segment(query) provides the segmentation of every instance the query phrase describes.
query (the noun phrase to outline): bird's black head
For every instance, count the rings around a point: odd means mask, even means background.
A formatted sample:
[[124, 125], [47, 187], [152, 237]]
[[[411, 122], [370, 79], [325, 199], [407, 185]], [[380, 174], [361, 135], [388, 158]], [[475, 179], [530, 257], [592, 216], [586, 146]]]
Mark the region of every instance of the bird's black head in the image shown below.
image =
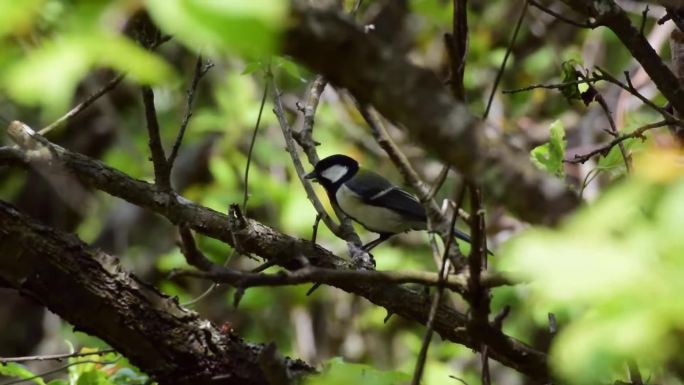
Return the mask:
[[330, 193], [334, 194], [337, 189], [346, 181], [355, 175], [359, 168], [358, 162], [348, 156], [337, 154], [325, 158], [319, 161], [315, 166], [314, 171], [306, 175], [306, 179], [313, 179], [317, 181]]

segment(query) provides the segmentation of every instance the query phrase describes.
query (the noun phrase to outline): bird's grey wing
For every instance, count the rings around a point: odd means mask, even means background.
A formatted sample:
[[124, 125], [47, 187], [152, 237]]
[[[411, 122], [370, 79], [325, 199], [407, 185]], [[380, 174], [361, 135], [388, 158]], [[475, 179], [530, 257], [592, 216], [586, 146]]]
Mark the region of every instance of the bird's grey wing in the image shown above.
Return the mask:
[[395, 211], [399, 212], [410, 220], [422, 222], [427, 221], [426, 214], [424, 208], [417, 199], [411, 194], [397, 187], [392, 187], [392, 188], [378, 193], [367, 200], [367, 203], [376, 206], [386, 207]]
[[426, 221], [426, 215], [423, 207], [417, 199], [411, 194], [399, 188], [380, 175], [371, 171], [361, 170], [352, 178], [346, 183], [349, 189], [360, 196], [364, 202], [370, 205], [388, 208], [408, 217], [408, 219], [416, 221]]

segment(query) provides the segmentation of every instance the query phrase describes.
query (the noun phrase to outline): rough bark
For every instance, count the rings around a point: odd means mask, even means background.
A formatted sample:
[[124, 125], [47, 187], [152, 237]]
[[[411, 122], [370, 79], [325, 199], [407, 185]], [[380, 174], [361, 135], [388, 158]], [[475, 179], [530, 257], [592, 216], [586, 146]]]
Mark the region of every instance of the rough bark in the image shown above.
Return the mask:
[[[258, 363], [263, 346], [246, 343], [235, 334], [223, 333], [193, 312], [179, 306], [175, 298], [168, 297], [140, 281], [120, 267], [116, 258], [89, 247], [75, 236], [40, 225], [5, 202], [0, 201], [0, 281], [39, 302], [74, 325], [78, 329], [101, 338], [162, 384], [267, 384], [265, 374]], [[311, 373], [313, 369], [300, 360], [285, 360], [288, 370], [293, 374]]]
[[[154, 185], [135, 179], [96, 160], [71, 152], [51, 143], [37, 134], [30, 134], [30, 129], [19, 122], [12, 122], [9, 131], [12, 138], [27, 150], [23, 158], [33, 166], [48, 169], [52, 172], [66, 172], [85, 184], [162, 215], [175, 224], [184, 223], [200, 233], [223, 241], [237, 248], [240, 252], [253, 254], [287, 268], [292, 269], [300, 267], [303, 259], [312, 266], [343, 269], [349, 268], [348, 263], [324, 248], [310, 242], [283, 234], [259, 222], [243, 217], [235, 210], [226, 215], [193, 203], [173, 193], [158, 190]], [[340, 289], [363, 297], [397, 315], [426, 324], [431, 302], [422, 294], [398, 285], [375, 285], [357, 282], [348, 282], [335, 285]], [[484, 334], [490, 357], [539, 381], [545, 381], [549, 376], [546, 364], [546, 354], [502, 333], [494, 328], [489, 328]], [[434, 330], [444, 338], [479, 351], [483, 347], [466, 332], [467, 316], [447, 305], [441, 305], [436, 315]]]

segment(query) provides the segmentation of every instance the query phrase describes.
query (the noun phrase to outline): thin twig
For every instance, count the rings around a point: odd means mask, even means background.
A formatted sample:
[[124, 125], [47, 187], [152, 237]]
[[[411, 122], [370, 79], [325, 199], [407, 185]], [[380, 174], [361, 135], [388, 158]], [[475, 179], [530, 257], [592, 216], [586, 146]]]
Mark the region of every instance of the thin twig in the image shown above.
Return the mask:
[[[606, 116], [607, 120], [608, 120], [610, 129], [609, 132], [615, 138], [619, 137], [619, 131], [618, 131], [610, 110], [608, 104], [600, 93], [595, 94], [595, 99], [600, 106]], [[629, 158], [629, 154], [627, 152], [623, 142], [619, 142], [617, 145], [621, 153], [621, 155], [624, 161], [627, 173], [631, 173], [631, 166]]]
[[115, 88], [123, 79], [126, 75], [124, 72], [116, 76], [100, 89], [88, 97], [65, 114], [44, 128], [38, 131], [39, 134], [44, 135], [56, 128], [60, 127], [67, 123], [71, 119], [80, 113], [104, 95]]
[[210, 270], [214, 265], [198, 248], [192, 235], [190, 228], [185, 224], [181, 224], [178, 228], [181, 241], [181, 250], [189, 265], [196, 267], [201, 270], [206, 271]]
[[571, 19], [567, 18], [561, 14], [556, 12], [534, 0], [529, 0], [530, 4], [544, 12], [566, 23], [580, 28], [584, 28], [593, 29], [601, 25], [596, 22], [578, 22]]
[[614, 84], [629, 92], [631, 94], [636, 97], [645, 104], [662, 115], [667, 120], [681, 127], [684, 127], [684, 122], [663, 108], [657, 105], [637, 91], [632, 83], [628, 72], [625, 73], [626, 84], [618, 80], [605, 70], [597, 65], [595, 69], [599, 72], [599, 76], [604, 80]]
[[444, 165], [435, 181], [432, 184], [432, 188], [428, 193], [427, 198], [434, 199], [446, 180], [447, 177], [450, 170], [450, 166]]
[[249, 195], [249, 173], [252, 159], [253, 151], [255, 145], [256, 139], [260, 125], [262, 114], [268, 94], [270, 81], [271, 81], [272, 75], [269, 68], [266, 76], [263, 93], [257, 118], [253, 131], [248, 152], [244, 178], [244, 194], [243, 198], [242, 211], [246, 213], [247, 203]]
[[[315, 146], [320, 144], [313, 139], [314, 118], [323, 92], [328, 84], [326, 79], [321, 75], [317, 75], [309, 85], [306, 98], [306, 105], [299, 107], [304, 116], [300, 131], [290, 130], [291, 136], [303, 150], [310, 164], [314, 166], [318, 163], [319, 157]], [[335, 214], [340, 221], [339, 230], [340, 238], [348, 241], [357, 239], [358, 237], [354, 230], [351, 220], [337, 205], [333, 204], [332, 207]], [[329, 227], [324, 218], [324, 223]]]
[[514, 31], [502, 62], [496, 77], [489, 96], [485, 111], [483, 115], [483, 119], [487, 119], [493, 100], [493, 99], [504, 72], [508, 59], [511, 53], [523, 20], [525, 15], [527, 11], [528, 5], [529, 0], [525, 0], [520, 14], [517, 21]]
[[[469, 273], [467, 283], [467, 294], [464, 298], [470, 303], [471, 313], [471, 319], [467, 327], [475, 331], [473, 334], [477, 340], [481, 340], [481, 332], [488, 324], [490, 309], [490, 301], [489, 290], [483, 285], [481, 280], [482, 274], [487, 268], [487, 261], [484, 210], [480, 188], [474, 183], [468, 182], [471, 206], [474, 213], [474, 219], [471, 223], [471, 238], [472, 246], [468, 259]], [[481, 352], [482, 368], [481, 377], [483, 385], [488, 385], [492, 382], [489, 375], [488, 352], [488, 348], [485, 343], [481, 341]]]
[[625, 90], [637, 98], [649, 107], [660, 114], [670, 123], [684, 128], [684, 121], [676, 117], [665, 109], [655, 104], [636, 90], [632, 84], [628, 74], [625, 74], [627, 83], [622, 82], [611, 75], [602, 68], [597, 66], [596, 71], [598, 72], [589, 77], [561, 83], [547, 84], [536, 84], [517, 89], [507, 90], [501, 92], [509, 94], [528, 91], [539, 88], [550, 89], [561, 89], [568, 86], [582, 84], [592, 84], [599, 81], [606, 81], [615, 85]]
[[298, 177], [306, 192], [307, 196], [317, 213], [321, 215], [321, 219], [324, 223], [336, 236], [359, 245], [361, 244], [361, 240], [355, 232], [347, 232], [329, 216], [316, 194], [310, 182], [304, 178], [306, 173], [296, 148], [291, 128], [287, 120], [282, 103], [280, 93], [274, 79], [270, 79], [273, 83], [274, 111], [279, 123], [284, 136], [287, 149], [292, 159], [294, 167]]
[[541, 88], [546, 89], [562, 89], [568, 86], [583, 84], [590, 84], [602, 80], [606, 80], [602, 77], [592, 77], [588, 78], [584, 78], [566, 82], [550, 84], [534, 84], [526, 87], [515, 89], [506, 90], [502, 90], [502, 93], [506, 94], [510, 94], [528, 91]]
[[[445, 286], [445, 272], [447, 272], [447, 264], [450, 247], [454, 237], [453, 233], [460, 206], [461, 206], [464, 195], [464, 185], [462, 185], [457, 199], [457, 203], [451, 218], [449, 226], [450, 231], [450, 235], [445, 242], [444, 252], [441, 258], [441, 264], [437, 278], [438, 278], [437, 289], [431, 305], [426, 326], [426, 331], [423, 338], [421, 348], [416, 363], [411, 384], [414, 385], [419, 385], [423, 373], [429, 347], [432, 337], [435, 317]], [[436, 251], [436, 243], [432, 242], [433, 253]]]
[[151, 154], [151, 159], [153, 163], [155, 178], [155, 183], [160, 189], [169, 191], [171, 189], [168, 163], [164, 151], [160, 135], [160, 129], [154, 101], [154, 94], [150, 86], [143, 86], [141, 89], [145, 112], [146, 124], [148, 132], [148, 142]]
[[33, 361], [45, 361], [52, 360], [61, 361], [65, 359], [77, 357], [81, 357], [93, 355], [102, 355], [117, 352], [113, 349], [105, 349], [92, 352], [84, 352], [68, 353], [45, 355], [28, 356], [14, 357], [0, 357], [0, 363], [5, 364], [13, 362], [17, 363]]
[[640, 34], [643, 35], [645, 30], [648, 13], [650, 9], [649, 8], [648, 4], [647, 4], [642, 12], [642, 15], [640, 29]]
[[638, 128], [631, 133], [622, 135], [603, 145], [583, 155], [575, 155], [573, 159], [563, 160], [567, 163], [571, 163], [575, 164], [580, 163], [584, 163], [592, 157], [600, 154], [605, 155], [616, 145], [626, 140], [630, 139], [639, 138], [645, 141], [644, 133], [649, 130], [660, 127], [671, 125], [674, 123], [668, 120], [664, 120], [655, 123], [647, 124]]
[[185, 111], [178, 133], [170, 154], [167, 160], [169, 171], [172, 169], [183, 139], [186, 129], [193, 114], [192, 109], [195, 95], [199, 82], [204, 75], [213, 67], [213, 63], [208, 63], [203, 66], [203, 60], [201, 55], [198, 55], [195, 66], [193, 78], [191, 84], [186, 92], [187, 97], [186, 102]]
[[450, 66], [450, 73], [448, 81], [453, 95], [458, 101], [465, 101], [465, 88], [463, 83], [468, 47], [467, 0], [453, 0], [453, 9], [452, 26], [453, 32], [444, 35], [445, 44], [449, 58]]
[[317, 213], [314, 223], [312, 231], [312, 238], [311, 242], [315, 244], [317, 239], [318, 227], [321, 219], [321, 215]]
[[[245, 288], [261, 286], [283, 286], [310, 283], [336, 284], [354, 282], [404, 284], [410, 283], [428, 286], [442, 286], [458, 293], [465, 293], [467, 278], [463, 275], [450, 275], [441, 278], [435, 273], [420, 271], [379, 271], [375, 270], [335, 269], [308, 266], [292, 271], [282, 271], [272, 274], [256, 272], [243, 272], [228, 268], [214, 265], [210, 271], [201, 271], [179, 270], [173, 272], [170, 276], [174, 278], [183, 277], [191, 277], [211, 280], [218, 283], [223, 283], [238, 287]], [[491, 274], [482, 277], [482, 286], [493, 287], [507, 286], [514, 284], [504, 276]]]

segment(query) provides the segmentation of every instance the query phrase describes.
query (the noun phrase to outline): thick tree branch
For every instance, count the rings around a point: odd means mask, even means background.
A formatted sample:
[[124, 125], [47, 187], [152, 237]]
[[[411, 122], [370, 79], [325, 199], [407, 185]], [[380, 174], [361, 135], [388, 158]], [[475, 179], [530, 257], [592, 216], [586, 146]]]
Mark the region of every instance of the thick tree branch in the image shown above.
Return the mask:
[[[267, 384], [264, 372], [259, 365], [259, 358], [264, 346], [246, 343], [236, 335], [225, 334], [195, 313], [180, 307], [175, 299], [162, 294], [152, 287], [143, 283], [122, 269], [116, 258], [89, 247], [75, 236], [43, 226], [21, 213], [5, 202], [0, 201], [0, 279], [23, 294], [35, 299], [72, 324], [78, 329], [101, 338], [162, 384]], [[302, 361], [287, 360], [288, 369], [294, 374], [312, 373], [313, 369]], [[223, 375], [220, 380], [214, 379], [219, 375]], [[63, 293], [79, 293], [76, 296]]]
[[293, 21], [284, 38], [284, 51], [324, 76], [333, 83], [347, 88], [361, 104], [371, 104], [383, 115], [398, 125], [404, 126], [414, 138], [446, 163], [453, 165], [466, 176], [479, 182], [487, 192], [487, 196], [502, 202], [525, 219], [534, 222], [554, 222], [577, 206], [579, 200], [561, 182], [543, 174], [532, 165], [526, 155], [517, 154], [497, 137], [487, 135], [483, 122], [472, 114], [463, 103], [458, 103], [434, 74], [410, 63], [402, 54], [385, 44], [371, 33], [367, 33], [349, 17], [334, 11], [309, 8], [300, 1], [293, 0]]
[[[238, 210], [232, 210], [228, 216], [191, 202], [171, 192], [163, 190], [154, 185], [130, 177], [96, 160], [71, 152], [51, 143], [20, 122], [10, 123], [8, 132], [13, 140], [25, 149], [26, 159], [33, 166], [59, 172], [67, 171], [83, 183], [164, 216], [174, 224], [185, 223], [197, 232], [221, 240], [246, 253], [252, 253], [291, 270], [303, 267], [302, 255], [306, 264], [318, 267], [341, 269], [349, 269], [348, 263], [325, 249], [308, 241], [288, 236], [258, 222], [242, 217]], [[364, 282], [347, 282], [332, 285], [345, 291], [361, 296], [393, 313], [426, 325], [431, 302], [420, 293], [398, 285], [380, 285]], [[539, 381], [546, 381], [549, 377], [545, 353], [536, 350], [519, 341], [505, 335], [500, 331], [492, 328], [485, 332], [484, 341], [489, 347], [490, 357]], [[447, 305], [440, 305], [435, 317], [434, 330], [444, 338], [476, 349], [480, 348], [465, 330], [466, 316]]]

